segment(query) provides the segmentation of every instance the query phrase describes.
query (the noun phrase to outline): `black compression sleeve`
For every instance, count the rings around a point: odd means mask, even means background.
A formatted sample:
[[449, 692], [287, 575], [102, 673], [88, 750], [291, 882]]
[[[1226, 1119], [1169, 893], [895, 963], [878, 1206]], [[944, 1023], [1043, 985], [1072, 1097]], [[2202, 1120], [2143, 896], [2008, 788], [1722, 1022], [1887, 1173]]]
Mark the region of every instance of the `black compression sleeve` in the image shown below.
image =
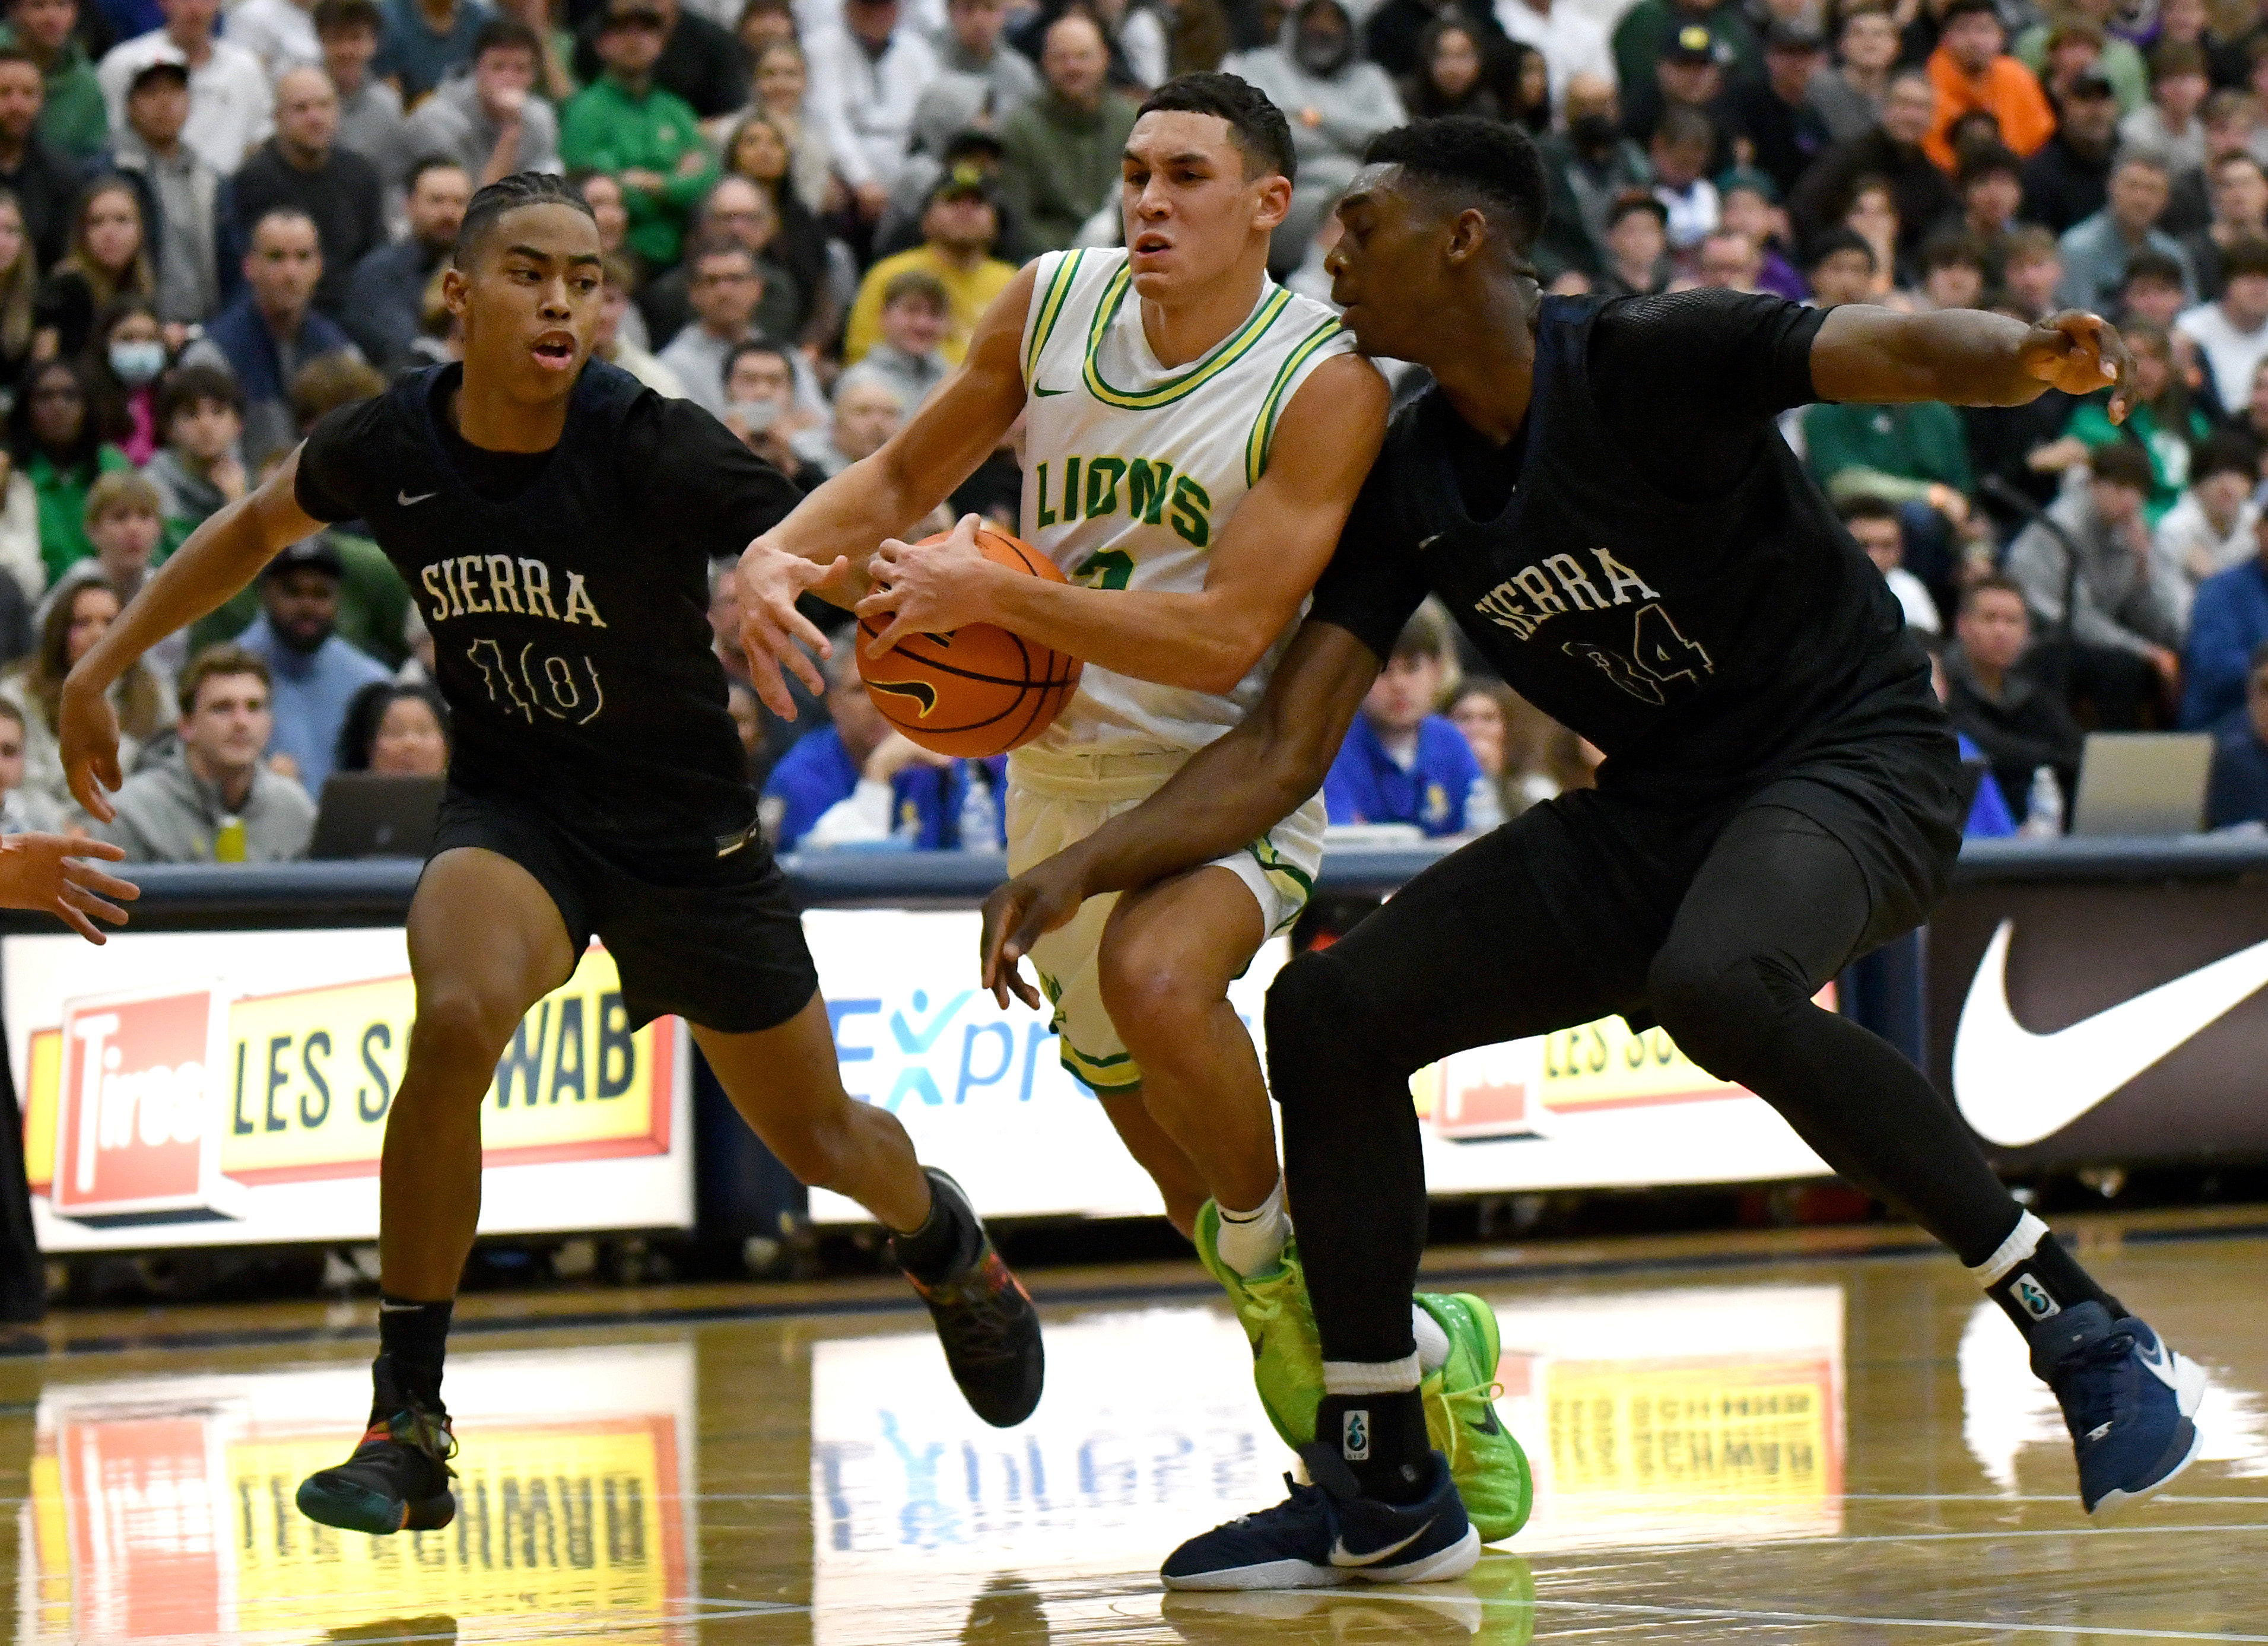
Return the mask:
[[1609, 304], [1593, 324], [1588, 364], [1593, 396], [1602, 416], [1648, 481], [1670, 496], [1696, 500], [1720, 492], [1747, 468], [1756, 442], [1778, 414], [1816, 399], [1810, 371], [1811, 345], [1826, 312], [1772, 297], [1708, 289]]

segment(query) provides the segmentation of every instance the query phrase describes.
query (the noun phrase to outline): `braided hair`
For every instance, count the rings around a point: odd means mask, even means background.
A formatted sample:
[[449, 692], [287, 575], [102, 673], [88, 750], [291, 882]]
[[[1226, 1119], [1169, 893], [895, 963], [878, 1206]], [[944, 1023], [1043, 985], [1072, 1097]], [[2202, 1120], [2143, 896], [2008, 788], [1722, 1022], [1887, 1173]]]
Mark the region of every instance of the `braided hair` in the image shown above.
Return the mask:
[[523, 207], [553, 204], [567, 207], [596, 222], [593, 211], [578, 190], [560, 175], [525, 170], [506, 176], [479, 189], [468, 202], [452, 255], [452, 262], [460, 268], [467, 268], [485, 238], [503, 215]]

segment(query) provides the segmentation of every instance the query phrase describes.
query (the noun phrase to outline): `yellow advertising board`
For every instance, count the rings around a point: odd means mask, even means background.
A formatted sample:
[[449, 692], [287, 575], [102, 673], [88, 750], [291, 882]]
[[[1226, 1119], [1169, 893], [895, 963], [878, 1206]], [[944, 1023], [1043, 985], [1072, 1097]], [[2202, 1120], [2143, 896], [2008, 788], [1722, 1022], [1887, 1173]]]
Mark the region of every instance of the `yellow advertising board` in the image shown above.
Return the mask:
[[[387, 1114], [405, 1063], [416, 1003], [410, 978], [400, 974], [229, 1000], [223, 1042], [207, 1065], [220, 1092], [208, 1122], [221, 1126], [221, 1175], [247, 1186], [375, 1175]], [[612, 956], [593, 946], [569, 981], [528, 1011], [500, 1062], [483, 1110], [484, 1162], [494, 1166], [668, 1153], [678, 1040], [666, 1020], [632, 1032]], [[60, 1028], [32, 1027], [25, 1105], [25, 1157], [34, 1193], [47, 1189], [53, 1172], [63, 1057]]]

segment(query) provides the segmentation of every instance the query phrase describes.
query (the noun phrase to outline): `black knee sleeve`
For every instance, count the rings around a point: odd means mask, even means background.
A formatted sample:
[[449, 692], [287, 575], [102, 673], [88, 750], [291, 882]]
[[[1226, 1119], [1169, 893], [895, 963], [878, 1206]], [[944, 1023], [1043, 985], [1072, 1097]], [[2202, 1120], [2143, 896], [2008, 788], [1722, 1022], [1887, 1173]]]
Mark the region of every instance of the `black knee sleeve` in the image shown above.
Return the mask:
[[1344, 963], [1322, 949], [1298, 957], [1274, 979], [1267, 996], [1264, 1019], [1271, 1091], [1279, 1106], [1329, 1088], [1314, 1077], [1324, 1069], [1373, 1074], [1387, 1057], [1372, 1029], [1369, 1011]]

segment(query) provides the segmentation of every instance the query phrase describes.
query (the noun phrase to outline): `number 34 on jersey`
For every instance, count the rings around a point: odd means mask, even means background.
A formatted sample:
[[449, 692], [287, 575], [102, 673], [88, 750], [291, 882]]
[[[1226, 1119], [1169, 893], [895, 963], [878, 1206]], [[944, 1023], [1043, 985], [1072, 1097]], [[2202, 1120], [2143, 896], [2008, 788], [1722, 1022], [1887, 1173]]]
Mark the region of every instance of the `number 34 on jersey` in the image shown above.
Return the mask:
[[1561, 650], [1599, 669], [1621, 690], [1655, 707], [1668, 702], [1667, 689], [1676, 683], [1697, 684], [1715, 665], [1705, 648], [1682, 634], [1656, 591], [1605, 547], [1587, 551], [1598, 568], [1595, 577], [1573, 554], [1556, 553], [1501, 581], [1474, 603], [1477, 614], [1526, 642], [1554, 619], [1579, 614], [1609, 613], [1617, 607], [1631, 608], [1627, 646], [1614, 628], [1594, 620], [1583, 623], [1584, 636], [1565, 639]]

